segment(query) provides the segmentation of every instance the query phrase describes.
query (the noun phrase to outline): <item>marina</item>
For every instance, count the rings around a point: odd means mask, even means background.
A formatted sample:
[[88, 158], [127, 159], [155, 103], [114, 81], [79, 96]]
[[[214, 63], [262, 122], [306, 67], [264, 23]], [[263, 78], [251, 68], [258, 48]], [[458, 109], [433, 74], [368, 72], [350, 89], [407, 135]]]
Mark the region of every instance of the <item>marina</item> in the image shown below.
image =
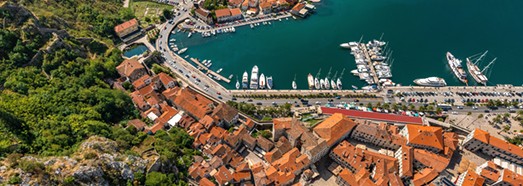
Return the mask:
[[[464, 11], [464, 7], [473, 5], [475, 9], [483, 11], [493, 11], [484, 7], [503, 7], [512, 6], [505, 3], [474, 2], [467, 0], [458, 3], [445, 0], [429, 3], [438, 6], [430, 7], [424, 3], [404, 2], [412, 7], [397, 7], [378, 12], [371, 22], [381, 24], [369, 24], [369, 22], [358, 22], [356, 17], [366, 16], [361, 12], [355, 11], [356, 7], [368, 9], [382, 9], [398, 3], [372, 0], [364, 3], [336, 1], [336, 6], [324, 4], [318, 6], [317, 14], [309, 17], [305, 20], [273, 21], [271, 26], [261, 24], [251, 29], [249, 25], [241, 27], [236, 26], [234, 34], [221, 34], [207, 38], [201, 38], [200, 34], [193, 34], [192, 38], [187, 38], [187, 33], [174, 37], [181, 48], [190, 47], [186, 53], [196, 58], [212, 60], [214, 70], [221, 68], [226, 77], [231, 73], [239, 76], [241, 82], [243, 72], [247, 69], [249, 76], [252, 66], [258, 65], [265, 75], [271, 74], [277, 89], [293, 89], [293, 78], [296, 73], [296, 89], [308, 89], [307, 74], [315, 75], [319, 68], [326, 70], [321, 78], [324, 79], [328, 69], [333, 66], [333, 74], [337, 71], [339, 76], [342, 69], [347, 68], [342, 78], [343, 89], [353, 89], [353, 85], [360, 89], [370, 85], [365, 81], [361, 81], [359, 76], [353, 76], [350, 72], [357, 68], [351, 55], [347, 55], [348, 51], [338, 47], [341, 42], [357, 40], [364, 34], [367, 39], [377, 38], [385, 31], [386, 41], [394, 51], [393, 76], [391, 80], [404, 86], [415, 85], [412, 80], [436, 76], [445, 79], [448, 86], [464, 85], [453, 75], [444, 54], [449, 51], [455, 56], [462, 59], [464, 68], [469, 78], [468, 85], [473, 86], [478, 84], [469, 73], [465, 63], [465, 57], [488, 48], [490, 53], [498, 57], [498, 62], [503, 60], [503, 65], [494, 64], [494, 68], [490, 67], [493, 76], [488, 76], [489, 86], [503, 83], [521, 85], [521, 80], [513, 77], [518, 68], [523, 68], [522, 63], [507, 64], [517, 60], [512, 49], [523, 48], [523, 44], [512, 41], [523, 39], [517, 32], [523, 31], [520, 25], [502, 24], [509, 27], [507, 34], [492, 34], [498, 32], [490, 27], [484, 29], [484, 25], [498, 23], [498, 19], [475, 12], [470, 15], [477, 17], [485, 22], [480, 29], [477, 24], [459, 22], [461, 15], [457, 17], [441, 13], [448, 11], [440, 7], [456, 6], [457, 11]], [[508, 22], [517, 22], [518, 12], [510, 9], [500, 17]], [[434, 26], [448, 28], [427, 37], [427, 31], [419, 28], [427, 28], [429, 22]], [[339, 29], [330, 29], [339, 19], [347, 19], [351, 24], [339, 24]], [[423, 21], [403, 13], [411, 11], [424, 17]], [[465, 26], [478, 32], [455, 33]], [[220, 83], [228, 89], [235, 89], [235, 81], [230, 84]], [[398, 25], [391, 22], [399, 16], [403, 21]], [[492, 58], [477, 66], [482, 70]], [[332, 10], [333, 14], [322, 14], [326, 9]], [[401, 12], [390, 18], [391, 11]], [[332, 91], [332, 80], [337, 84], [337, 78], [330, 77]], [[267, 51], [262, 56], [254, 51]], [[291, 68], [279, 68], [284, 64]], [[343, 33], [334, 30], [345, 30]], [[322, 37], [318, 37], [318, 33], [322, 33]], [[308, 30], [302, 33], [298, 30]], [[280, 43], [276, 47], [273, 43]]]

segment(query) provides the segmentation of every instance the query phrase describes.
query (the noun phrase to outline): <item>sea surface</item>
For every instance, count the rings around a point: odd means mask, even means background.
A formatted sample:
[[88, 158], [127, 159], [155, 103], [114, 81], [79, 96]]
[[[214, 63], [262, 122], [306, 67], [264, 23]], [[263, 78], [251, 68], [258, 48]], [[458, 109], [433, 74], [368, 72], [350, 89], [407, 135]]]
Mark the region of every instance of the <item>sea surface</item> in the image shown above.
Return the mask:
[[[195, 34], [189, 39], [186, 33], [180, 33], [170, 36], [177, 39], [176, 43], [179, 48], [188, 47], [188, 51], [181, 56], [187, 55], [201, 59], [211, 59], [213, 64], [211, 69], [223, 68], [222, 74], [227, 77], [230, 73], [235, 75], [230, 84], [222, 84], [227, 88], [233, 89], [236, 81], [236, 75], [240, 80], [244, 71], [250, 72], [254, 65], [258, 65], [260, 73], [273, 77], [275, 89], [290, 89], [292, 80], [296, 77], [298, 89], [307, 89], [307, 74], [316, 75], [321, 68], [320, 78], [324, 78], [332, 67], [330, 77], [337, 71], [339, 76], [344, 68], [345, 72], [341, 77], [345, 89], [350, 89], [352, 84], [359, 87], [366, 85], [349, 72], [356, 68], [354, 58], [347, 49], [340, 48], [338, 44], [351, 41], [358, 41], [363, 35], [363, 41], [378, 39], [383, 33], [383, 40], [388, 42], [388, 48], [393, 51], [392, 80], [403, 85], [411, 85], [414, 79], [435, 76], [444, 78], [449, 85], [463, 85], [452, 73], [445, 59], [445, 53], [449, 51], [462, 60], [465, 67], [465, 58], [489, 49], [485, 61], [480, 64], [480, 68], [486, 66], [491, 59], [498, 58], [490, 70], [489, 85], [504, 84], [523, 85], [523, 59], [517, 56], [523, 55], [523, 1], [519, 0], [341, 0], [324, 0], [316, 5], [318, 10], [306, 19], [276, 21], [269, 25], [261, 25], [252, 29], [248, 26], [237, 28], [236, 33], [224, 34], [208, 38], [201, 38], [200, 34]], [[470, 85], [477, 85], [469, 74]]]

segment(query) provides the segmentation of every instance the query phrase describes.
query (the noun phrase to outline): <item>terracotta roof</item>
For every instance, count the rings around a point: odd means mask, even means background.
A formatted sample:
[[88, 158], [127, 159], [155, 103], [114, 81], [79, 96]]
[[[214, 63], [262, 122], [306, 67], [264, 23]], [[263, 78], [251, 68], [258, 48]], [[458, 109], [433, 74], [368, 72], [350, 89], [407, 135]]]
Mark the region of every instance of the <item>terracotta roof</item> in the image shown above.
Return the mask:
[[[474, 134], [474, 138], [477, 139], [476, 136], [479, 135], [478, 137], [482, 138], [482, 136], [484, 136], [488, 137], [488, 144], [490, 144], [490, 145], [498, 148], [507, 152], [515, 155], [521, 158], [523, 158], [523, 149], [502, 139], [492, 136], [491, 135], [487, 133], [489, 135], [484, 135], [485, 131], [484, 131], [480, 129], [475, 129]], [[482, 139], [478, 139], [479, 141], [484, 140]], [[475, 134], [479, 132], [479, 134]]]
[[149, 106], [146, 101], [145, 101], [143, 97], [139, 92], [140, 91], [134, 91], [134, 92], [130, 94], [130, 96], [132, 99], [133, 103], [137, 105], [138, 108], [139, 106], [139, 109], [147, 108], [147, 106]]
[[480, 175], [485, 178], [495, 182], [496, 181], [500, 178], [501, 174], [501, 171], [502, 167], [499, 167], [492, 162], [490, 161], [488, 161], [487, 164], [488, 165], [487, 168], [484, 168], [479, 171]]
[[240, 171], [238, 172], [234, 172], [233, 174], [233, 178], [235, 182], [239, 182], [243, 180], [249, 180], [251, 179], [251, 175], [250, 171]]
[[120, 32], [133, 26], [138, 25], [138, 23], [137, 19], [132, 19], [130, 20], [125, 22], [116, 26], [115, 25], [114, 31], [118, 33], [119, 32]]
[[268, 2], [263, 2], [265, 3], [260, 3], [260, 8], [263, 9], [271, 8], [272, 4]]
[[422, 118], [418, 117], [414, 117], [398, 115], [381, 113], [369, 112], [360, 111], [354, 110], [339, 109], [335, 108], [321, 107], [321, 109], [324, 114], [328, 114], [341, 113], [346, 116], [351, 118], [355, 118], [373, 120], [383, 121], [390, 122], [402, 123], [419, 124], [419, 125], [423, 124]]
[[229, 4], [233, 6], [238, 6], [242, 4], [243, 1], [244, 3], [244, 0], [228, 0]]
[[413, 175], [414, 170], [413, 163], [414, 159], [413, 157], [414, 153], [413, 148], [405, 145], [401, 147], [402, 149], [401, 162], [402, 160], [402, 170], [403, 176], [408, 177], [412, 177]]
[[274, 146], [273, 142], [265, 138], [260, 135], [258, 135], [256, 139], [257, 139], [256, 142], [257, 140], [257, 145], [265, 151], [267, 152], [271, 150]]
[[376, 166], [376, 172], [380, 172], [384, 175], [387, 175], [387, 173], [395, 172], [398, 168], [396, 162], [399, 161], [395, 158], [374, 152], [358, 148], [354, 146], [347, 141], [343, 141], [337, 145], [331, 152], [340, 158], [337, 161], [345, 162], [355, 170], [365, 169], [369, 167], [373, 164], [377, 164], [379, 162], [383, 162], [384, 164], [380, 166]]
[[150, 76], [147, 74], [144, 75], [138, 79], [133, 82], [132, 84], [135, 89], [136, 90], [137, 90], [147, 85], [146, 81], [150, 81]]
[[274, 118], [273, 121], [273, 127], [276, 129], [289, 129], [291, 127], [292, 119], [293, 118]]
[[154, 134], [159, 130], [163, 129], [164, 128], [164, 124], [162, 123], [157, 122], [157, 123], [154, 124], [154, 125], [147, 129], [149, 131]]
[[439, 174], [439, 172], [431, 168], [424, 168], [424, 169], [415, 174], [414, 173], [413, 182], [414, 186], [421, 186], [429, 183], [436, 178]]
[[215, 186], [217, 185], [213, 183], [213, 182], [206, 178], [202, 178], [199, 183], [200, 186]]
[[341, 114], [337, 113], [332, 115], [319, 124], [315, 126], [313, 130], [321, 137], [326, 140], [328, 145], [331, 146], [335, 143], [340, 140], [340, 138], [349, 133], [357, 124], [353, 121], [352, 120], [345, 117]]
[[215, 14], [217, 18], [225, 17], [230, 16], [231, 16], [231, 13], [229, 9], [227, 8], [223, 8], [225, 9], [221, 9], [215, 10]]
[[444, 145], [443, 140], [442, 132], [442, 128], [438, 127], [427, 126], [413, 125], [406, 125], [406, 127], [408, 131], [408, 143], [427, 146], [432, 147], [439, 150], [443, 150]]
[[172, 101], [178, 108], [182, 109], [191, 114], [198, 119], [202, 118], [207, 114], [212, 112], [212, 106], [213, 102], [200, 94], [197, 93], [187, 88], [184, 88], [177, 92], [175, 97]]
[[473, 138], [474, 138], [484, 143], [489, 144], [490, 134], [487, 132], [483, 130], [479, 129], [476, 129], [472, 132], [474, 132]]
[[218, 170], [218, 171], [214, 176], [219, 185], [225, 185], [226, 183], [230, 183], [233, 179], [232, 175], [229, 170], [226, 170], [228, 169], [224, 167], [226, 166], [221, 166]]
[[138, 130], [140, 131], [143, 130], [146, 125], [145, 123], [138, 119], [134, 119], [127, 122], [129, 123], [126, 124], [133, 126]]
[[245, 124], [247, 127], [247, 129], [251, 130], [254, 126], [255, 125], [254, 121], [253, 121], [249, 118], [247, 118], [245, 122]]
[[173, 87], [175, 88], [171, 88], [167, 89], [161, 93], [165, 96], [166, 99], [171, 99], [171, 100], [175, 98], [176, 95], [180, 90], [182, 88], [178, 87]]
[[215, 122], [213, 118], [208, 115], [205, 115], [204, 117], [199, 120], [199, 122], [203, 124], [205, 128], [209, 129], [214, 126]]
[[523, 176], [519, 175], [508, 169], [504, 169], [502, 172], [502, 176], [504, 176], [501, 178], [502, 182], [508, 183], [508, 185], [519, 186], [523, 185]]
[[434, 168], [438, 173], [444, 170], [450, 162], [450, 159], [431, 152], [423, 149], [414, 149], [414, 159], [416, 160], [425, 166]]
[[238, 8], [232, 8], [234, 9], [230, 9], [231, 16], [235, 16], [240, 15], [242, 14], [240, 9]]
[[291, 182], [295, 177], [295, 172], [300, 170], [309, 165], [310, 161], [306, 155], [301, 154], [297, 148], [293, 148], [293, 149], [286, 153], [279, 159], [271, 163], [271, 165], [266, 171], [267, 176], [269, 180], [273, 182], [277, 185], [285, 184]]
[[148, 110], [142, 113], [141, 115], [143, 118], [147, 118], [147, 116], [151, 113], [152, 113], [157, 116], [157, 117], [161, 115], [161, 113], [158, 108], [154, 107], [153, 107]]
[[305, 7], [305, 4], [301, 3], [299, 3], [295, 5], [292, 9], [292, 11], [297, 11], [295, 12], [299, 11]]
[[225, 120], [227, 122], [232, 122], [234, 118], [238, 115], [238, 111], [236, 109], [229, 105], [225, 103], [220, 103], [213, 111], [212, 116], [216, 116], [221, 119]]
[[485, 183], [485, 178], [484, 178], [480, 176], [476, 173], [473, 171], [467, 171], [463, 182], [462, 185], [463, 186], [483, 186], [484, 181]]
[[163, 72], [162, 72], [158, 74], [159, 79], [162, 84], [163, 84], [166, 88], [168, 84], [172, 82], [173, 82], [177, 81], [172, 77]]
[[175, 116], [178, 112], [177, 110], [171, 107], [164, 107], [162, 115], [155, 121], [158, 123], [165, 124], [163, 125], [167, 124], [168, 121]]
[[134, 58], [130, 59], [125, 59], [121, 64], [116, 67], [120, 75], [127, 77], [131, 76], [134, 71], [138, 70], [142, 70], [144, 69], [143, 65]]

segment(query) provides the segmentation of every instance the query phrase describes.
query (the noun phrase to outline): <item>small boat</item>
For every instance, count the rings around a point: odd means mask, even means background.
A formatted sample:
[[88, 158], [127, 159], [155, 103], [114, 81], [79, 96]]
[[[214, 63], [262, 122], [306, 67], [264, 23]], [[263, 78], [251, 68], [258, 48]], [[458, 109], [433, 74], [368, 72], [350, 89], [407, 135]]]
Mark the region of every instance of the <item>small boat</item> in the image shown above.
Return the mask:
[[340, 91], [342, 88], [342, 83], [340, 78], [338, 78], [337, 81], [337, 87]]
[[246, 71], [243, 73], [242, 82], [242, 87], [243, 89], [247, 89], [248, 87], [248, 73]]
[[320, 89], [321, 88], [320, 81], [319, 82], [318, 78], [314, 78], [314, 86], [316, 89]]
[[356, 90], [357, 88], [358, 90], [358, 87], [354, 85], [352, 85], [352, 88]]
[[330, 84], [328, 79], [327, 76], [324, 80], [324, 88], [326, 89], [330, 89]]
[[258, 82], [258, 70], [259, 70], [256, 64], [252, 69], [251, 73], [251, 77], [250, 88], [253, 89], [258, 89], [259, 85], [258, 87], [259, 80]]
[[253, 24], [250, 24], [250, 27], [251, 29], [255, 27], [254, 26]]
[[335, 79], [331, 79], [330, 82], [332, 89], [337, 89], [337, 86], [335, 81], [333, 80]]
[[188, 35], [188, 39], [189, 38], [192, 36], [192, 32], [191, 31]]
[[239, 89], [240, 88], [240, 84], [238, 80], [238, 77], [237, 80], [235, 87], [236, 85], [236, 89]]
[[174, 42], [177, 40], [174, 38], [173, 38], [168, 41]]
[[223, 69], [224, 68], [221, 68], [217, 70], [216, 73], [220, 73]]
[[320, 79], [320, 89], [325, 89], [325, 83], [324, 79]]
[[233, 74], [230, 74], [228, 78], [229, 79], [231, 79], [233, 76]]
[[183, 58], [188, 58], [190, 56], [188, 55], [187, 55]]
[[259, 87], [260, 89], [264, 89], [266, 84], [266, 80], [264, 75], [263, 72], [260, 76], [259, 81]]
[[292, 87], [295, 91], [297, 89], [297, 85], [295, 81], [292, 81]]
[[274, 88], [273, 87], [273, 80], [272, 76], [267, 76], [266, 80], [267, 84], [267, 88], [270, 89]]
[[357, 69], [355, 69], [351, 71], [352, 74], [356, 76], [358, 76], [359, 72]]
[[184, 48], [180, 50], [179, 49], [178, 54], [182, 54], [188, 50], [188, 48]]
[[314, 81], [314, 76], [313, 78], [312, 74], [309, 73], [307, 78], [308, 80], [308, 84], [310, 89], [314, 89], [315, 86]]

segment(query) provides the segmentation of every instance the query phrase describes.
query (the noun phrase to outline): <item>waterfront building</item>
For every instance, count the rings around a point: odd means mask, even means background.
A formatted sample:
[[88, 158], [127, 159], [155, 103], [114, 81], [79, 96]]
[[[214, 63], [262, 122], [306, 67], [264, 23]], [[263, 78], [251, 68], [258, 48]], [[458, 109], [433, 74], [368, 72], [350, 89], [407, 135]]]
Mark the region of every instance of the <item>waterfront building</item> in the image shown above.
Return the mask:
[[[207, 98], [202, 95], [197, 93], [189, 88], [181, 88], [175, 93], [171, 99], [171, 101], [178, 109], [186, 111], [186, 113], [198, 120], [204, 118], [204, 115], [211, 114], [214, 108], [213, 102]], [[166, 90], [167, 91], [170, 89]]]
[[128, 81], [134, 82], [134, 81], [147, 74], [147, 72], [145, 68], [139, 61], [134, 58], [130, 59], [126, 59], [116, 67], [118, 73]]
[[305, 3], [300, 3], [296, 4], [291, 10], [290, 13], [296, 16], [298, 16], [304, 18], [308, 15], [309, 11], [305, 8]]
[[383, 122], [390, 124], [401, 125], [410, 124], [414, 124], [423, 125], [423, 121], [421, 117], [402, 116], [402, 115], [389, 114], [373, 112], [368, 112], [355, 110], [351, 110], [332, 108], [324, 107], [320, 107], [323, 114], [328, 114], [341, 113], [346, 116], [350, 118], [357, 119], [369, 120]]
[[208, 24], [213, 24], [213, 19], [209, 11], [207, 10], [205, 10], [201, 8], [197, 8], [195, 11], [195, 15], [200, 19], [207, 23]]
[[125, 42], [127, 42], [141, 35], [141, 33], [138, 21], [137, 19], [132, 19], [130, 20], [125, 22], [114, 27], [114, 30], [118, 37], [119, 37]]
[[343, 140], [349, 135], [352, 130], [357, 124], [353, 121], [340, 113], [337, 113], [332, 115], [319, 124], [314, 127], [313, 131], [326, 141], [329, 147], [332, 147], [342, 140]]
[[260, 3], [260, 11], [264, 14], [268, 14], [272, 12], [272, 7], [273, 5], [271, 3], [267, 2], [262, 2], [264, 3]]
[[242, 14], [240, 9], [238, 8], [231, 9], [227, 8], [223, 8], [225, 9], [221, 9], [215, 10], [216, 18], [217, 18], [217, 22], [223, 23], [224, 22], [234, 21], [242, 18]]
[[504, 140], [492, 136], [487, 132], [483, 130], [479, 129], [475, 129], [475, 130], [468, 134], [466, 138], [463, 141], [463, 147], [473, 152], [479, 151], [483, 153], [493, 157], [497, 157], [519, 164], [523, 164], [523, 149]]

